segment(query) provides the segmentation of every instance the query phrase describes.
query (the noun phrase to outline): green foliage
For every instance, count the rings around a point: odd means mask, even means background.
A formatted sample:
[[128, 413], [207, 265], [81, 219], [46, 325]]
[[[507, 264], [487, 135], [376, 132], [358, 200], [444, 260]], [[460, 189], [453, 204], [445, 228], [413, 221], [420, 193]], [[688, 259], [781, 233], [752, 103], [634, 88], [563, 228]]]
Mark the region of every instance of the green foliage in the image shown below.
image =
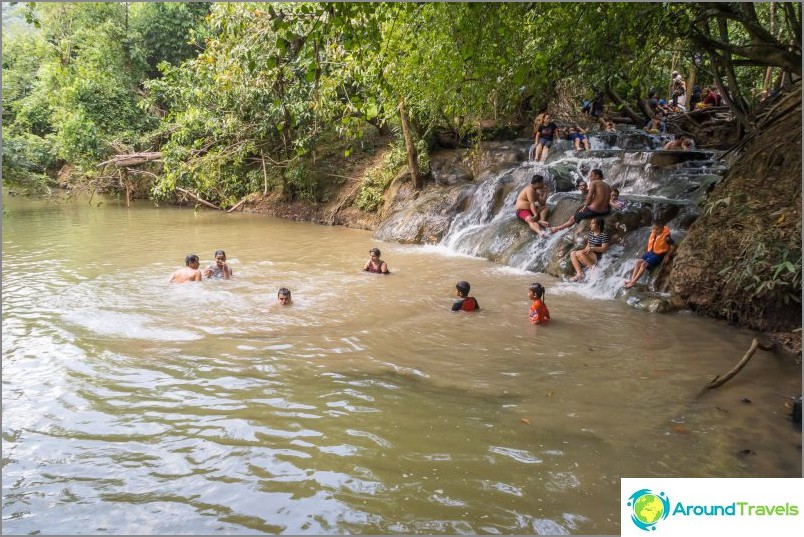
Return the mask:
[[150, 79], [160, 76], [159, 63], [164, 62], [177, 67], [184, 61], [195, 57], [202, 49], [202, 44], [199, 34], [203, 36], [203, 22], [213, 4], [205, 2], [182, 3], [178, 2], [145, 2], [132, 4], [130, 28], [141, 37], [140, 45], [144, 59], [148, 63]]
[[31, 193], [42, 193], [48, 191], [51, 181], [48, 176], [56, 171], [58, 161], [56, 143], [51, 134], [43, 138], [30, 133], [12, 134], [4, 125], [3, 130], [3, 151], [2, 170], [3, 180], [5, 184], [19, 187]]
[[[164, 151], [165, 171], [152, 191], [160, 198], [169, 197], [178, 186], [225, 205], [262, 186], [263, 157], [271, 183], [290, 197], [316, 198], [317, 181], [308, 177], [312, 150], [336, 133], [349, 146], [365, 132], [367, 123], [379, 128], [397, 123], [402, 102], [418, 140], [438, 126], [463, 136], [479, 133], [481, 120], [528, 116], [555, 98], [557, 82], [576, 87], [578, 97], [589, 96], [594, 88], [610, 88], [627, 98], [643, 96], [651, 86], [665, 93], [671, 68], [698, 67], [698, 81], [709, 84], [718, 79], [755, 94], [767, 65], [789, 65], [800, 56], [800, 4], [578, 2], [530, 3], [372, 3], [73, 3], [26, 3], [28, 22], [3, 41], [3, 120], [11, 135], [53, 136], [60, 158], [88, 167], [121, 147]], [[366, 190], [361, 205], [377, 207], [377, 184]], [[427, 150], [419, 148], [420, 166], [426, 171]], [[714, 41], [728, 38], [734, 51]], [[22, 154], [9, 162], [27, 162]]]
[[383, 201], [383, 195], [393, 179], [407, 162], [407, 154], [403, 144], [397, 143], [383, 158], [380, 165], [368, 171], [365, 175], [356, 199], [355, 204], [359, 209], [368, 212], [373, 212], [379, 209]]

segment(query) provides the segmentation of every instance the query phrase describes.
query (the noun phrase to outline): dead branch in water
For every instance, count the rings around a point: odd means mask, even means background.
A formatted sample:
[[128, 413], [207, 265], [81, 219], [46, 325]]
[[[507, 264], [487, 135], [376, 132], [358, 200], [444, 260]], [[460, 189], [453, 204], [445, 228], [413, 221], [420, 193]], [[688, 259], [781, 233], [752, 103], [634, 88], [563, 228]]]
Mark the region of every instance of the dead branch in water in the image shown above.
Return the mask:
[[719, 387], [735, 376], [739, 372], [743, 369], [758, 348], [767, 351], [772, 351], [776, 348], [775, 344], [767, 345], [761, 344], [757, 338], [754, 338], [751, 345], [746, 353], [732, 369], [722, 376], [719, 375], [714, 378], [701, 392]]
[[192, 198], [197, 202], [210, 208], [218, 210], [222, 210], [221, 208], [199, 197], [195, 194], [189, 191], [179, 187], [176, 187], [176, 190], [181, 192], [186, 195]]
[[228, 208], [227, 213], [230, 213], [236, 210], [252, 197], [251, 193], [243, 197], [239, 202], [229, 209]]

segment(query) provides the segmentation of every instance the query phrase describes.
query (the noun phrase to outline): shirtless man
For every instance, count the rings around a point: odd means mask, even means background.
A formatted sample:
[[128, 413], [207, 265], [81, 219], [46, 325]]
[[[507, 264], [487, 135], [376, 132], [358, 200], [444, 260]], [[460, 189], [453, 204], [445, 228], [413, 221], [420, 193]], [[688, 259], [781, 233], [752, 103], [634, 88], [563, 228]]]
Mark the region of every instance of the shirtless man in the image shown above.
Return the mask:
[[584, 205], [579, 211], [572, 216], [563, 224], [557, 227], [551, 227], [550, 231], [554, 233], [570, 227], [583, 219], [606, 216], [610, 213], [611, 209], [609, 204], [611, 195], [611, 187], [603, 179], [603, 172], [599, 169], [592, 169], [589, 176], [590, 182]]
[[673, 140], [669, 141], [664, 145], [663, 150], [681, 150], [686, 151], [692, 149], [692, 141], [687, 137], [683, 135], [680, 135]]
[[548, 210], [546, 202], [549, 191], [544, 183], [544, 177], [540, 175], [533, 175], [530, 185], [526, 186], [519, 194], [516, 200], [515, 208], [517, 217], [526, 222], [538, 235], [543, 237], [548, 234], [541, 228], [550, 227], [546, 220]]
[[200, 264], [199, 257], [194, 254], [186, 255], [185, 261], [186, 267], [181, 268], [176, 270], [171, 276], [170, 283], [185, 283], [189, 281], [202, 281], [202, 274], [199, 268]]

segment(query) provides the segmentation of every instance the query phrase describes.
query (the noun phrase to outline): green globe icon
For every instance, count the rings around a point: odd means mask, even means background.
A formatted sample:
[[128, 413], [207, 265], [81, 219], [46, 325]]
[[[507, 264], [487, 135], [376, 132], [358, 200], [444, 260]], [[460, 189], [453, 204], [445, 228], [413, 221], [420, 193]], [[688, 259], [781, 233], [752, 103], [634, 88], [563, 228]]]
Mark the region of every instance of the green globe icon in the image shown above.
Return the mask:
[[635, 501], [633, 509], [634, 515], [639, 521], [646, 525], [651, 525], [660, 520], [664, 512], [664, 507], [660, 498], [653, 494], [644, 494]]

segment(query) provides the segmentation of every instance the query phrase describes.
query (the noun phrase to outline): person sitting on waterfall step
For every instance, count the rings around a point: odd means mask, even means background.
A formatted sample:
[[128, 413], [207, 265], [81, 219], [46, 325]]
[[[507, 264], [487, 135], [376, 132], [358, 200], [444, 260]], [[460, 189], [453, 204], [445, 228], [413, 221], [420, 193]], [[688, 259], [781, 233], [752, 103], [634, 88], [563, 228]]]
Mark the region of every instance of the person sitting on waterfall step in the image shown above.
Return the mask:
[[386, 262], [381, 260], [381, 251], [377, 248], [372, 248], [369, 252], [371, 257], [366, 262], [362, 271], [381, 274], [389, 274], [389, 271]]
[[685, 151], [693, 149], [693, 143], [691, 139], [684, 135], [680, 135], [674, 139], [669, 141], [664, 145], [663, 150]]
[[634, 268], [630, 280], [624, 281], [624, 287], [628, 289], [632, 288], [647, 269], [652, 269], [661, 264], [667, 263], [671, 258], [675, 247], [675, 243], [671, 236], [670, 228], [658, 220], [655, 220], [652, 226], [652, 230], [648, 242], [646, 252], [636, 264]]
[[625, 206], [625, 202], [619, 199], [620, 190], [616, 188], [612, 188], [609, 204], [612, 211], [621, 211]]
[[200, 264], [199, 257], [193, 253], [186, 256], [185, 261], [186, 266], [176, 270], [172, 275], [170, 279], [170, 283], [178, 283], [182, 284], [191, 281], [202, 281], [202, 274], [199, 268]]
[[666, 132], [666, 125], [664, 119], [662, 115], [657, 113], [645, 126], [644, 129], [647, 132], [651, 134], [660, 134]]
[[587, 136], [586, 135], [586, 130], [582, 128], [576, 124], [568, 129], [568, 140], [572, 141], [574, 145], [575, 151], [580, 151], [582, 144], [586, 151], [590, 151], [590, 144]]
[[600, 127], [600, 132], [616, 132], [616, 128], [614, 122], [609, 119], [610, 118], [604, 117], [600, 117], [599, 121]]
[[529, 288], [528, 295], [531, 301], [531, 304], [529, 314], [529, 321], [533, 324], [546, 324], [550, 319], [550, 313], [544, 301], [545, 289], [540, 283], [532, 283]]
[[609, 203], [611, 195], [611, 187], [604, 181], [602, 169], [593, 169], [590, 173], [590, 182], [589, 189], [584, 202], [584, 206], [563, 224], [557, 227], [550, 227], [550, 231], [554, 233], [570, 227], [583, 219], [606, 216], [610, 213], [611, 209]]
[[555, 138], [559, 137], [559, 129], [557, 125], [551, 121], [551, 116], [545, 113], [543, 117], [543, 123], [538, 129], [538, 138], [535, 156], [535, 160], [543, 163], [546, 160], [549, 150], [553, 144]]
[[530, 226], [532, 230], [542, 237], [546, 236], [546, 232], [542, 228], [546, 228], [550, 226], [546, 221], [548, 210], [546, 203], [549, 192], [544, 182], [543, 176], [537, 174], [533, 176], [529, 185], [522, 189], [518, 195], [515, 204], [516, 215]]
[[579, 179], [576, 184], [576, 186], [583, 197], [585, 199], [588, 194], [588, 184], [584, 181], [581, 179]]
[[288, 305], [292, 304], [291, 291], [287, 288], [283, 287], [278, 290], [277, 296], [277, 300], [278, 304], [283, 305]]
[[477, 301], [474, 297], [469, 296], [470, 288], [470, 284], [466, 281], [458, 281], [456, 285], [456, 294], [459, 298], [453, 305], [451, 310], [452, 312], [463, 311], [479, 311], [480, 307]]
[[215, 263], [207, 267], [203, 272], [203, 276], [207, 278], [226, 279], [231, 279], [233, 273], [226, 261], [226, 253], [220, 249], [214, 253]]
[[536, 159], [536, 150], [538, 146], [539, 130], [541, 126], [545, 123], [545, 112], [541, 112], [534, 118], [532, 134], [533, 136], [533, 144], [529, 147], [528, 160], [532, 161]]
[[590, 230], [587, 237], [587, 246], [581, 250], [575, 250], [570, 253], [570, 259], [576, 274], [570, 280], [574, 282], [580, 281], [584, 275], [582, 267], [593, 268], [609, 248], [610, 244], [610, 237], [608, 233], [604, 231], [605, 227], [605, 223], [603, 217], [595, 217], [590, 222]]

